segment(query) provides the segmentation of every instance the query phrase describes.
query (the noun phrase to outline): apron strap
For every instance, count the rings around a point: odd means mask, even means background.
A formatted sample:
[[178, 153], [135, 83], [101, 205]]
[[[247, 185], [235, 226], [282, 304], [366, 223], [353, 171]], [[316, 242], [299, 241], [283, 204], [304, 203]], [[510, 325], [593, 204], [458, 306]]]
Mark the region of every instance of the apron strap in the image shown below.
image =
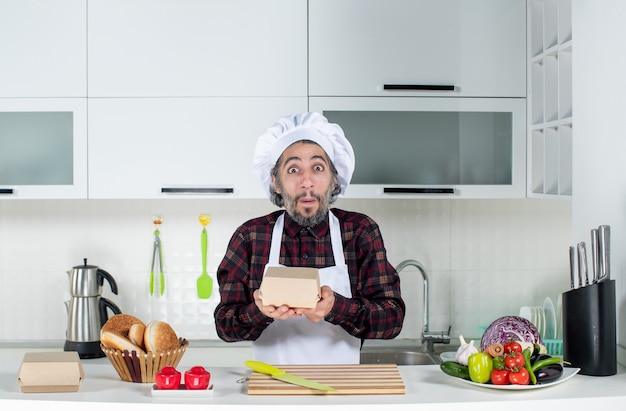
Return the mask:
[[338, 219], [329, 209], [329, 220], [331, 241], [334, 259], [335, 259], [335, 266], [339, 266], [342, 267], [346, 265], [343, 250], [342, 238], [340, 224]]
[[[335, 266], [345, 266], [345, 260], [342, 241], [340, 224], [338, 219], [329, 209], [329, 224], [331, 240], [331, 244], [335, 261]], [[282, 239], [282, 234], [284, 227], [284, 213], [277, 218], [273, 230], [270, 251], [268, 261], [268, 265], [274, 266], [279, 265], [279, 257]]]
[[282, 239], [282, 234], [284, 226], [284, 213], [278, 217], [276, 221], [273, 229], [270, 250], [268, 262], [267, 266], [277, 266], [279, 263], [279, 257]]

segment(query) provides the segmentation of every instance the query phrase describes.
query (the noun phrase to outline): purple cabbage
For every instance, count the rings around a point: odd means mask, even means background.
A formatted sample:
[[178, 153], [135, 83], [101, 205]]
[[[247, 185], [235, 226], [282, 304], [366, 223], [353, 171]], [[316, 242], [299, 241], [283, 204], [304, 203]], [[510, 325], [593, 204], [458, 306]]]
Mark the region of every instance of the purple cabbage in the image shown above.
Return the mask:
[[536, 343], [544, 345], [539, 332], [535, 325], [527, 319], [519, 316], [504, 316], [492, 322], [487, 328], [484, 333], [481, 340], [481, 351], [485, 351], [491, 344], [497, 343], [504, 344], [509, 341], [518, 341]]

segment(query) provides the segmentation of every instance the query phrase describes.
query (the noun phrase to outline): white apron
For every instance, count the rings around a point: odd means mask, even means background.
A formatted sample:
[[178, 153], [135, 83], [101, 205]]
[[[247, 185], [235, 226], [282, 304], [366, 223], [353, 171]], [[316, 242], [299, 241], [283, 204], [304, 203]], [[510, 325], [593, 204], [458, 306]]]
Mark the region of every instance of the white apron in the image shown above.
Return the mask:
[[[338, 325], [332, 324], [323, 320], [317, 323], [311, 322], [305, 316], [283, 320], [275, 320], [266, 328], [258, 339], [253, 342], [254, 359], [272, 364], [359, 364], [361, 340], [351, 335]], [[319, 269], [320, 285], [327, 285], [336, 293], [348, 298], [352, 297], [347, 266], [345, 262], [341, 238], [341, 231], [338, 219], [329, 210], [329, 222], [332, 248], [336, 266]], [[284, 225], [284, 214], [277, 219], [273, 232], [268, 263], [266, 267], [279, 265], [279, 256]]]

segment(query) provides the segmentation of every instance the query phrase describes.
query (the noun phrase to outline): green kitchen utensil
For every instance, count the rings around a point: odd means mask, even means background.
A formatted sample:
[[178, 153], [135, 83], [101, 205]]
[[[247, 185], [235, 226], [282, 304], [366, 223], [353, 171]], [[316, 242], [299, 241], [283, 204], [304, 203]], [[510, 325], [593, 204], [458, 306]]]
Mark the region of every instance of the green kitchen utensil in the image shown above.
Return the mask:
[[263, 362], [251, 360], [245, 361], [245, 365], [257, 372], [264, 374], [270, 375], [272, 378], [289, 383], [313, 389], [325, 391], [336, 391], [336, 389], [332, 387], [288, 373], [285, 371]]
[[206, 226], [211, 222], [211, 216], [208, 214], [200, 214], [199, 220], [203, 227], [201, 235], [202, 266], [202, 273], [197, 280], [197, 291], [199, 299], [208, 299], [211, 297], [213, 286], [212, 278], [208, 274], [206, 269], [207, 263], [208, 236], [206, 230]]
[[155, 281], [155, 267], [158, 263], [159, 283], [159, 291], [160, 295], [164, 295], [165, 287], [164, 276], [162, 258], [162, 252], [159, 227], [162, 223], [162, 216], [155, 216], [153, 219], [153, 223], [155, 227], [154, 234], [154, 238], [152, 262], [149, 284], [149, 289], [150, 295], [154, 295]]

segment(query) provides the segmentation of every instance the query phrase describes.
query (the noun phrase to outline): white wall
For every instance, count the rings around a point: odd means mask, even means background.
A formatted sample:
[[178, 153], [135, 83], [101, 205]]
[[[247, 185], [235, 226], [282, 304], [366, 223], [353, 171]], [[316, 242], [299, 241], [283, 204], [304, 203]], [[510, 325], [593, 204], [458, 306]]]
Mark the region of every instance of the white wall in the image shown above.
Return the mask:
[[626, 256], [623, 252], [626, 247], [626, 126], [624, 119], [626, 107], [626, 95], [623, 91], [623, 82], [626, 71], [626, 58], [624, 40], [626, 33], [624, 18], [626, 14], [626, 2], [619, 0], [572, 0], [572, 19], [574, 50], [573, 57], [573, 111], [575, 119], [573, 155], [574, 173], [574, 191], [572, 199], [573, 242], [589, 239], [589, 229], [602, 224], [611, 224], [612, 244], [612, 278], [616, 280], [618, 335], [618, 361], [624, 365], [626, 358], [626, 288], [624, 287]]
[[[213, 310], [217, 301], [217, 292], [211, 300], [197, 300], [194, 283], [201, 271], [199, 213], [208, 212], [214, 216], [209, 228], [209, 269], [214, 271], [236, 226], [245, 220], [275, 210], [268, 200], [247, 201], [165, 200], [154, 201], [90, 200], [8, 201], [0, 201], [0, 343], [18, 340], [64, 340], [67, 317], [63, 302], [69, 298], [67, 270], [82, 263], [83, 257], [112, 274], [119, 287], [120, 295], [104, 294], [127, 312], [148, 321], [153, 318], [168, 320], [182, 336], [191, 339], [214, 339]], [[558, 295], [569, 288], [567, 248], [571, 238], [571, 205], [568, 201], [529, 200], [340, 200], [336, 206], [366, 213], [379, 221], [392, 265], [409, 258], [420, 260], [430, 273], [431, 292], [431, 330], [446, 330], [451, 324], [453, 336], [480, 336], [482, 328], [500, 316], [518, 314], [521, 305], [541, 305], [548, 295], [556, 302]], [[153, 235], [152, 216], [157, 212], [165, 217], [161, 229], [167, 285], [166, 296], [149, 298], [148, 283]], [[404, 296], [409, 312], [401, 338], [418, 337], [422, 326], [422, 283], [413, 267], [401, 273]]]

